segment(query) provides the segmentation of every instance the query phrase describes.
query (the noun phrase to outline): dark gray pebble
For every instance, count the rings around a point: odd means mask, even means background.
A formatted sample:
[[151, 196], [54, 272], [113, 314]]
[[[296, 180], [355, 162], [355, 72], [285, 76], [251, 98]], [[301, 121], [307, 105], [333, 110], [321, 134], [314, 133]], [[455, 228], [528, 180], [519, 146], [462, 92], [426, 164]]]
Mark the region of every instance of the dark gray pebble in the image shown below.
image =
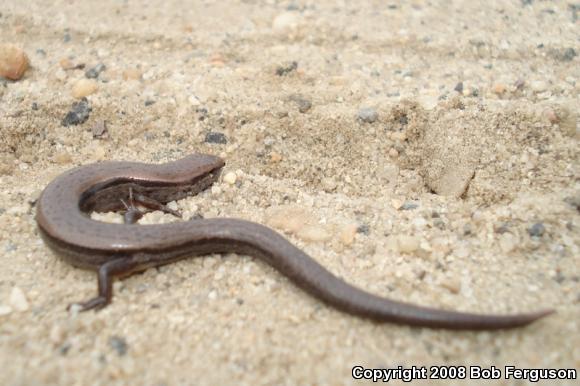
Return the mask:
[[94, 67], [86, 71], [85, 74], [86, 78], [93, 79], [95, 79], [99, 77], [100, 73], [106, 70], [106, 66], [104, 64], [100, 63]]
[[542, 237], [545, 232], [545, 228], [543, 224], [541, 223], [536, 223], [531, 226], [531, 227], [527, 229], [528, 232], [531, 237]]
[[420, 206], [416, 203], [411, 201], [408, 201], [403, 204], [400, 209], [403, 210], [412, 210], [417, 208]]
[[368, 235], [370, 232], [370, 228], [368, 224], [363, 224], [359, 226], [358, 226], [356, 230], [357, 233], [362, 233], [360, 234]]
[[109, 345], [116, 351], [119, 356], [123, 356], [127, 353], [128, 349], [128, 345], [125, 339], [121, 337], [117, 336], [112, 336], [109, 340]]
[[312, 108], [312, 103], [307, 99], [300, 95], [294, 95], [289, 98], [297, 104], [299, 112], [304, 113], [305, 113]]
[[207, 143], [226, 144], [227, 142], [227, 138], [223, 133], [217, 132], [210, 132], [206, 134], [205, 141]]
[[460, 83], [457, 83], [454, 89], [456, 91], [459, 93], [463, 93], [464, 87], [463, 82], [458, 82]]
[[83, 98], [78, 102], [74, 102], [70, 111], [66, 115], [62, 121], [62, 125], [65, 126], [78, 125], [84, 123], [89, 117], [91, 110], [92, 110], [87, 99]]
[[283, 76], [288, 74], [296, 70], [298, 66], [298, 62], [294, 61], [293, 61], [288, 64], [280, 66], [276, 69], [276, 74], [279, 76]]

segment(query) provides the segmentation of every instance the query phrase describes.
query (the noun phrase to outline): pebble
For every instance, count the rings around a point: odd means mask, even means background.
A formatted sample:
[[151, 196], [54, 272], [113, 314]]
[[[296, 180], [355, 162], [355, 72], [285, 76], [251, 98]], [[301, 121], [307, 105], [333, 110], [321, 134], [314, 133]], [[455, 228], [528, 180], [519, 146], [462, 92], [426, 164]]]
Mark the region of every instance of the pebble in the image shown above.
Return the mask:
[[536, 223], [531, 226], [531, 227], [527, 229], [528, 233], [531, 237], [542, 237], [545, 232], [545, 226], [541, 223]]
[[128, 345], [125, 339], [121, 337], [117, 336], [112, 336], [109, 340], [109, 345], [116, 351], [119, 356], [123, 356], [127, 353], [128, 349]]
[[270, 161], [273, 163], [277, 163], [281, 161], [282, 161], [283, 158], [282, 155], [276, 152], [272, 152], [271, 154], [270, 152]]
[[294, 95], [289, 98], [297, 104], [299, 112], [304, 113], [311, 109], [312, 105], [312, 103], [307, 99], [300, 95]]
[[329, 177], [323, 177], [321, 181], [321, 185], [324, 191], [329, 192], [333, 192], [337, 187], [337, 183], [333, 178]]
[[499, 239], [499, 245], [502, 252], [507, 253], [511, 252], [516, 249], [518, 242], [517, 237], [512, 234], [508, 232], [506, 232], [501, 235]]
[[290, 233], [295, 233], [304, 226], [304, 225], [313, 220], [305, 208], [293, 205], [282, 205], [284, 206], [272, 207], [267, 210], [266, 216], [266, 222], [271, 226]]
[[223, 181], [230, 185], [234, 185], [236, 183], [237, 177], [235, 173], [233, 172], [229, 172], [225, 174], [223, 178]]
[[74, 85], [72, 89], [72, 97], [79, 99], [85, 97], [92, 94], [96, 92], [98, 88], [97, 82], [92, 79], [86, 79], [84, 78], [77, 81]]
[[124, 80], [140, 80], [142, 76], [142, 71], [138, 69], [134, 68], [132, 69], [128, 69], [124, 70], [122, 75]]
[[190, 95], [188, 98], [188, 102], [193, 106], [197, 106], [201, 105], [201, 102], [198, 97], [194, 95]]
[[66, 80], [67, 76], [67, 73], [62, 69], [58, 69], [55, 73], [55, 75], [56, 79], [62, 82]]
[[464, 86], [463, 82], [458, 82], [454, 88], [454, 92], [455, 91], [461, 94], [462, 92], [463, 94]]
[[296, 235], [302, 239], [306, 241], [312, 241], [317, 242], [326, 241], [330, 239], [331, 235], [324, 227], [317, 225], [307, 225], [298, 231]]
[[564, 61], [565, 62], [574, 60], [574, 59], [577, 55], [576, 51], [571, 47], [570, 47], [566, 49], [562, 51], [563, 50], [555, 50], [552, 52], [552, 56], [556, 59], [560, 61]]
[[279, 32], [286, 32], [297, 27], [299, 23], [299, 17], [297, 13], [293, 12], [283, 12], [275, 17], [272, 23], [272, 27], [274, 31]]
[[99, 63], [94, 67], [90, 69], [85, 72], [85, 77], [91, 79], [95, 79], [99, 77], [100, 73], [104, 71], [106, 68], [105, 64]]
[[298, 62], [294, 61], [291, 62], [277, 67], [276, 71], [276, 75], [281, 76], [287, 75], [288, 74], [294, 71], [298, 68]]
[[18, 287], [13, 287], [9, 298], [9, 302], [13, 309], [14, 309], [21, 312], [28, 310], [29, 306], [28, 302], [22, 290]]
[[86, 98], [82, 98], [79, 102], [74, 102], [70, 110], [62, 121], [62, 125], [66, 127], [73, 125], [78, 125], [84, 123], [89, 117], [91, 110], [92, 110]]
[[343, 227], [340, 232], [340, 241], [345, 245], [349, 246], [353, 243], [358, 229], [356, 224], [350, 224]]
[[69, 59], [68, 58], [64, 58], [59, 61], [59, 63], [60, 67], [64, 70], [69, 70], [75, 68], [75, 66], [73, 62]]
[[378, 114], [375, 109], [368, 107], [363, 107], [365, 108], [361, 108], [358, 112], [358, 119], [362, 121], [367, 123], [371, 123], [375, 122], [378, 118]]
[[416, 251], [419, 247], [420, 243], [418, 238], [414, 236], [406, 235], [399, 235], [397, 239], [398, 251], [402, 253], [412, 253]]
[[0, 77], [6, 78], [12, 80], [19, 80], [23, 75], [29, 66], [29, 61], [25, 52], [14, 45], [8, 44], [0, 44]]
[[54, 162], [55, 162], [59, 164], [67, 164], [71, 162], [72, 162], [72, 158], [70, 154], [66, 151], [61, 151], [56, 154], [55, 154], [53, 158]]
[[409, 201], [406, 201], [400, 208], [400, 210], [412, 210], [418, 208], [419, 206], [417, 203]]
[[398, 132], [391, 132], [390, 135], [392, 140], [397, 141], [403, 142], [404, 141], [407, 139], [407, 136], [405, 132], [404, 131]]
[[104, 120], [98, 120], [91, 128], [91, 130], [93, 138], [101, 138], [107, 135], [107, 128], [106, 121]]
[[501, 83], [495, 83], [492, 88], [492, 92], [497, 95], [501, 95], [505, 93], [507, 88], [506, 85], [505, 85]]
[[547, 90], [548, 86], [546, 82], [542, 81], [533, 81], [532, 83], [531, 81], [530, 88], [536, 93], [541, 93]]
[[10, 314], [12, 312], [12, 308], [10, 306], [4, 305], [0, 305], [0, 316], [2, 316]]
[[360, 233], [365, 235], [369, 235], [370, 231], [370, 226], [367, 224], [361, 224], [361, 225], [357, 227], [356, 231], [358, 232], [356, 233]]
[[460, 292], [461, 288], [461, 282], [457, 278], [447, 277], [445, 279], [440, 282], [441, 286], [447, 289], [452, 293], [454, 294], [458, 294]]
[[204, 142], [208, 143], [221, 144], [227, 144], [227, 138], [223, 133], [217, 132], [210, 132], [206, 134]]

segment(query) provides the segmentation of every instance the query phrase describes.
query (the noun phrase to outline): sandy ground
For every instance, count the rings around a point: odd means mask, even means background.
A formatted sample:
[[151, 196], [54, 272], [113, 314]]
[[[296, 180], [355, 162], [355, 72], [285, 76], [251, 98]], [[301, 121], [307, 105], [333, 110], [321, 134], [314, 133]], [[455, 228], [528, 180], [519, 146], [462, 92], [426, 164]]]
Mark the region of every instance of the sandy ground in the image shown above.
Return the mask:
[[[22, 80], [0, 82], [0, 195], [0, 385], [71, 385], [360, 384], [350, 377], [353, 365], [375, 368], [442, 365], [580, 369], [580, 206], [578, 120], [580, 80], [578, 4], [571, 1], [452, 1], [366, 2], [206, 1], [189, 4], [177, 0], [126, 1], [3, 1], [0, 10], [0, 40], [23, 47], [32, 64]], [[96, 292], [95, 274], [70, 267], [40, 241], [34, 218], [36, 198], [51, 179], [73, 166], [104, 160], [170, 161], [195, 151], [223, 156], [229, 177], [206, 192], [176, 204], [186, 216], [239, 217], [271, 225], [337, 275], [374, 293], [413, 303], [474, 312], [515, 313], [554, 307], [557, 313], [526, 328], [500, 332], [454, 332], [375, 323], [336, 311], [301, 292], [275, 270], [249, 256], [219, 255], [189, 259], [116, 282], [114, 303], [102, 311], [77, 314], [66, 310], [67, 304], [91, 297]], [[83, 124], [63, 126], [64, 119], [91, 68], [90, 116]], [[169, 216], [152, 213], [143, 222], [176, 221]], [[496, 384], [524, 384], [501, 378]], [[117, 214], [98, 217], [118, 222]]]

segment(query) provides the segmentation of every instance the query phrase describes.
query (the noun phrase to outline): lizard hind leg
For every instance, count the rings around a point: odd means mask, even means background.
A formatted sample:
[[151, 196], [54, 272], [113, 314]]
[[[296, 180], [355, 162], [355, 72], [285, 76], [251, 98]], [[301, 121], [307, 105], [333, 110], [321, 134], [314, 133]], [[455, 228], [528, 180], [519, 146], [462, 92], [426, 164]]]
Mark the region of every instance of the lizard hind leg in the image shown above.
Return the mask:
[[85, 311], [93, 309], [101, 309], [111, 302], [113, 294], [113, 282], [115, 277], [126, 276], [138, 270], [138, 265], [131, 256], [124, 256], [106, 262], [99, 267], [97, 275], [98, 281], [98, 292], [97, 296], [84, 302], [74, 303], [68, 306], [68, 310], [75, 304], [81, 305], [81, 311]]
[[[155, 210], [159, 210], [165, 213], [171, 214], [181, 218], [181, 213], [170, 208], [166, 205], [146, 196], [139, 194], [134, 195], [131, 187], [129, 190], [129, 196], [128, 203], [121, 199], [122, 202], [126, 209], [124, 213], [124, 224], [134, 224], [147, 213]], [[148, 209], [144, 211], [138, 208], [137, 204]]]

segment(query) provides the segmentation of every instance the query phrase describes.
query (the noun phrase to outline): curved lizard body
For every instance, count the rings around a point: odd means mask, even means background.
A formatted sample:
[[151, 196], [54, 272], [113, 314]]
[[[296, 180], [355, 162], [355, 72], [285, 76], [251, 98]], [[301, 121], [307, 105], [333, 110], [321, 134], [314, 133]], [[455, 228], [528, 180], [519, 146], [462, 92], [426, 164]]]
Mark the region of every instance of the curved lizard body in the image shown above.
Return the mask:
[[171, 163], [156, 165], [131, 162], [105, 162], [78, 167], [59, 176], [46, 187], [38, 202], [36, 218], [40, 232], [47, 245], [74, 266], [98, 271], [99, 296], [81, 304], [83, 310], [102, 307], [112, 301], [112, 279], [188, 257], [216, 253], [232, 252], [254, 256], [271, 265], [305, 291], [340, 310], [375, 320], [421, 326], [455, 329], [497, 329], [523, 326], [553, 312], [549, 310], [532, 313], [511, 315], [486, 315], [448, 311], [412, 305], [373, 295], [347, 283], [330, 272], [275, 231], [256, 223], [238, 219], [198, 219], [170, 224], [150, 225], [112, 224], [91, 220], [87, 214], [92, 211], [124, 210], [133, 193], [156, 202], [165, 203], [195, 194], [207, 188], [218, 178], [224, 163], [219, 157], [195, 154]]

